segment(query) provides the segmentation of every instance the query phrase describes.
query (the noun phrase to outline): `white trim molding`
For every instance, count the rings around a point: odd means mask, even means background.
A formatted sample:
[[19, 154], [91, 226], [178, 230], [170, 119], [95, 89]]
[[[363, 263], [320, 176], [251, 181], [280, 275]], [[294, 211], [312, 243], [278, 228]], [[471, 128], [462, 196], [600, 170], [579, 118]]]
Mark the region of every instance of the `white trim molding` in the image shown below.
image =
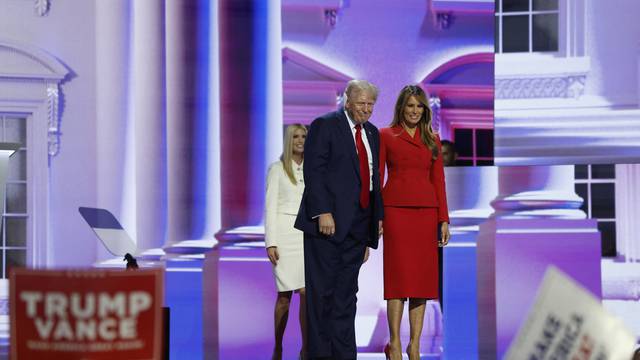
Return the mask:
[[559, 2], [559, 29], [558, 38], [559, 50], [555, 53], [506, 53], [496, 54], [495, 61], [495, 91], [496, 99], [580, 98], [583, 94], [591, 67], [591, 63], [586, 46], [586, 0], [568, 0]]
[[50, 0], [35, 0], [34, 3], [34, 7], [35, 13], [39, 16], [44, 16], [48, 15], [50, 8], [51, 4]]
[[57, 83], [49, 83], [46, 90], [47, 92], [48, 125], [48, 155], [52, 157], [58, 154], [60, 142], [60, 132], [59, 101], [59, 87]]
[[283, 73], [283, 124], [302, 123], [307, 124], [319, 114], [335, 110], [341, 99], [340, 96], [352, 76], [343, 73], [321, 62], [290, 47], [283, 47], [282, 51]]
[[517, 55], [519, 56], [496, 54], [495, 93], [496, 99], [558, 98], [579, 98], [583, 95], [585, 86], [590, 68], [590, 57], [564, 58], [550, 57], [535, 54]]
[[[61, 62], [51, 55], [40, 49], [27, 45], [4, 40], [0, 40], [0, 79], [1, 85], [6, 91], [0, 91], [0, 104], [13, 107], [35, 97], [44, 100], [46, 107], [48, 138], [47, 154], [54, 157], [59, 151], [60, 143], [60, 110], [59, 106], [60, 94], [60, 84], [69, 76], [69, 71]], [[20, 94], [19, 89], [25, 91], [27, 87], [32, 89], [31, 94]], [[35, 84], [41, 84], [34, 87]]]
[[58, 153], [60, 146], [60, 84], [68, 78], [70, 72], [59, 60], [42, 50], [25, 44], [0, 40], [0, 112], [16, 113], [26, 118], [28, 151], [27, 158], [27, 265], [31, 267], [43, 267], [49, 264], [50, 246], [48, 238], [49, 200], [49, 165], [52, 156]]

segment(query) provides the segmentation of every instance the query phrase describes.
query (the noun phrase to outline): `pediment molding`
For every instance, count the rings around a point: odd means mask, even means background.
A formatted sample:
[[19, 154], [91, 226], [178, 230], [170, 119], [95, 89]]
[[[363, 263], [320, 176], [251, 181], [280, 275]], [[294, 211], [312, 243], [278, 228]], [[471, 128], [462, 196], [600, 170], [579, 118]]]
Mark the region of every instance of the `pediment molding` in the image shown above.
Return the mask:
[[53, 80], [62, 81], [70, 72], [65, 65], [53, 56], [38, 48], [26, 44], [13, 42], [9, 40], [0, 40], [0, 78], [13, 78], [32, 79]]
[[[282, 50], [283, 68], [284, 81], [310, 81], [334, 83], [345, 83], [353, 78], [316, 60], [300, 52], [289, 47], [284, 47]], [[287, 79], [287, 68], [288, 66], [296, 68], [298, 79]]]
[[336, 109], [339, 97], [347, 84], [353, 77], [343, 73], [315, 59], [289, 47], [283, 47], [282, 52], [283, 70], [284, 124], [299, 123], [308, 123], [317, 116]]
[[[482, 53], [472, 53], [456, 57], [445, 62], [429, 73], [420, 83], [431, 98], [430, 101], [434, 116], [433, 128], [440, 131], [442, 137], [446, 139], [452, 138], [451, 132], [454, 127], [493, 128], [493, 105], [495, 90], [493, 82], [493, 76], [488, 76], [486, 80], [491, 79], [489, 83], [466, 83], [457, 79], [455, 83], [450, 81], [455, 78], [455, 74], [461, 75], [466, 71], [472, 71], [468, 73], [472, 78], [474, 65], [479, 65], [484, 67], [488, 64], [494, 64], [494, 53]], [[445, 104], [454, 102], [465, 105], [448, 108]], [[464, 75], [459, 77], [464, 79]]]
[[60, 149], [61, 95], [60, 84], [70, 75], [70, 71], [65, 65], [52, 55], [36, 47], [27, 44], [14, 42], [9, 40], [0, 40], [0, 110], [11, 111], [21, 107], [24, 113], [37, 113], [38, 122], [46, 120], [47, 136], [47, 152], [50, 158], [57, 155]]

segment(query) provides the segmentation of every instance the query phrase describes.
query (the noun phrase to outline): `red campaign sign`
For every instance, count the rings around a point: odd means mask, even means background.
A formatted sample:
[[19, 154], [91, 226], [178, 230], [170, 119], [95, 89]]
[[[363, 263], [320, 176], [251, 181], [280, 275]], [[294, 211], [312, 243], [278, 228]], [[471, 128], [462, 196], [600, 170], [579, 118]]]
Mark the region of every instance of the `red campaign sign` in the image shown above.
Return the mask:
[[10, 281], [10, 319], [11, 359], [161, 359], [163, 279], [161, 269], [129, 271], [115, 270], [47, 270], [13, 269]]

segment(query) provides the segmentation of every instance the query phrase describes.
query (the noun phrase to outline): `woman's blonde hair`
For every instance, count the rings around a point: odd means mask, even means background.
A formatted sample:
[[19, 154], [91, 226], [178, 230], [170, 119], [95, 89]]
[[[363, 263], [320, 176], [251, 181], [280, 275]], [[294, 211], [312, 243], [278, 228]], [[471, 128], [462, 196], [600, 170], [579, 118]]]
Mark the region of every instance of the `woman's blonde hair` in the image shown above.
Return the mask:
[[432, 159], [434, 160], [438, 157], [439, 151], [436, 142], [436, 136], [432, 128], [432, 111], [429, 105], [426, 93], [422, 88], [416, 85], [406, 85], [401, 91], [397, 99], [395, 107], [394, 116], [391, 126], [400, 125], [404, 122], [404, 109], [412, 95], [425, 108], [418, 124], [422, 142], [432, 151]]
[[303, 130], [306, 136], [307, 132], [307, 128], [301, 124], [292, 124], [287, 126], [285, 132], [283, 153], [280, 159], [283, 165], [284, 170], [291, 182], [296, 186], [297, 182], [293, 173], [292, 163], [293, 149], [293, 138], [296, 130]]

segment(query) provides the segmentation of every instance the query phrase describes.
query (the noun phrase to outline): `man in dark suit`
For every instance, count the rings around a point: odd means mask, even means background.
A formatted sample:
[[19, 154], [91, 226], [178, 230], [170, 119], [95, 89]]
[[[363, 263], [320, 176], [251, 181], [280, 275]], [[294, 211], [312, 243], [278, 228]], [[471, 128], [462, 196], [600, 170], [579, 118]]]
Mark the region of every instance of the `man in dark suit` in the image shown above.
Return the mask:
[[304, 162], [304, 175], [305, 189], [295, 227], [304, 232], [304, 250], [307, 303], [307, 348], [309, 358], [356, 359], [355, 324], [357, 283], [360, 266], [368, 259], [369, 247], [376, 249], [382, 229], [383, 208], [378, 170], [379, 132], [375, 126], [367, 122], [371, 116], [378, 92], [374, 85], [364, 80], [351, 80], [345, 91], [346, 102], [343, 109], [321, 116], [313, 121], [305, 141]]

